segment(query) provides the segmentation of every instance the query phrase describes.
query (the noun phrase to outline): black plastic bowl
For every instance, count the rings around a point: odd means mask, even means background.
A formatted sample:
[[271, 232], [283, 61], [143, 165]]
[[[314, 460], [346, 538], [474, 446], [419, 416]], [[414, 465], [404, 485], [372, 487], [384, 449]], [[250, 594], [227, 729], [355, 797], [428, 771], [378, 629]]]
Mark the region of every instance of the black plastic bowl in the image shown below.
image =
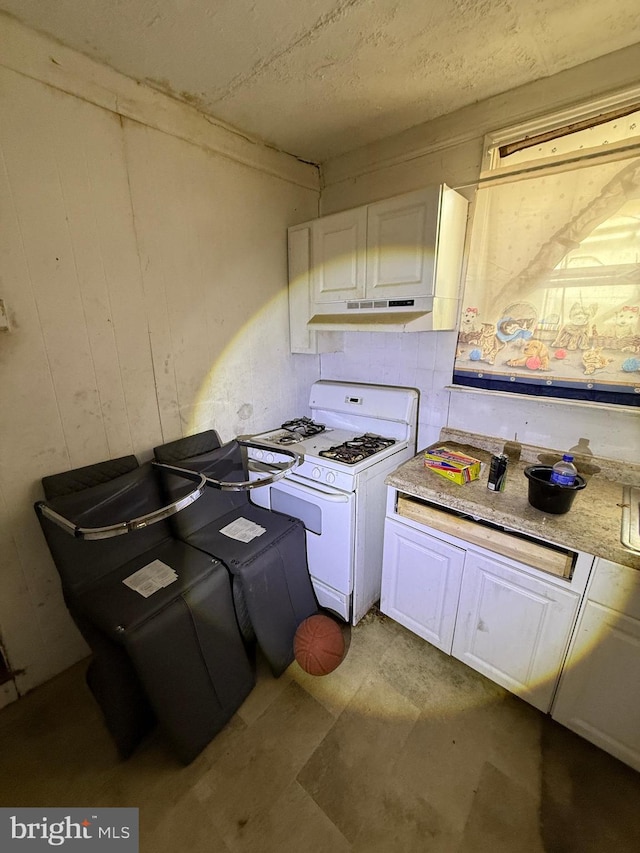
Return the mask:
[[563, 514], [569, 511], [577, 492], [586, 486], [586, 482], [582, 476], [577, 475], [575, 483], [570, 486], [552, 484], [550, 480], [553, 468], [549, 466], [534, 465], [526, 468], [524, 473], [529, 482], [528, 489], [528, 501], [534, 507], [546, 513], [553, 514]]

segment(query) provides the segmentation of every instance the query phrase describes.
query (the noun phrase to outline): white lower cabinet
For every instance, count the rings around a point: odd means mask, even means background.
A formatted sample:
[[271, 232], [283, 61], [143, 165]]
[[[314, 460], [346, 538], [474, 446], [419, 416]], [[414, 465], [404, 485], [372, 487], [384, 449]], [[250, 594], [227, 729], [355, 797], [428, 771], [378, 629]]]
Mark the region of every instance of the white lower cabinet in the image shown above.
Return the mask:
[[640, 771], [640, 572], [605, 560], [598, 560], [566, 662], [552, 711], [553, 719]]
[[464, 550], [393, 520], [387, 520], [385, 527], [382, 586], [380, 607], [383, 612], [437, 647], [450, 654], [452, 647], [454, 628], [465, 555]]
[[390, 488], [387, 502], [380, 610], [418, 635], [519, 696], [570, 729], [632, 767], [640, 771], [640, 571], [580, 552], [566, 552], [572, 571], [564, 571], [555, 546], [510, 538], [513, 534], [482, 531], [476, 525], [450, 514], [441, 519], [441, 511]]
[[537, 577], [492, 556], [469, 551], [466, 555], [452, 650], [455, 657], [545, 712], [549, 709], [579, 605], [579, 594]]
[[[520, 554], [518, 560], [420, 523], [421, 507], [416, 503], [399, 501], [400, 512], [392, 495], [385, 524], [382, 582], [380, 607], [383, 612], [443, 651], [452, 655], [546, 713], [550, 709], [593, 558], [585, 554], [573, 554], [573, 577], [556, 576], [534, 567], [536, 563], [549, 564], [542, 552], [555, 546], [529, 542], [505, 533], [486, 536], [502, 552]], [[454, 517], [451, 529], [465, 529]], [[434, 512], [429, 509], [424, 518], [433, 519]], [[478, 531], [466, 529], [470, 537]]]

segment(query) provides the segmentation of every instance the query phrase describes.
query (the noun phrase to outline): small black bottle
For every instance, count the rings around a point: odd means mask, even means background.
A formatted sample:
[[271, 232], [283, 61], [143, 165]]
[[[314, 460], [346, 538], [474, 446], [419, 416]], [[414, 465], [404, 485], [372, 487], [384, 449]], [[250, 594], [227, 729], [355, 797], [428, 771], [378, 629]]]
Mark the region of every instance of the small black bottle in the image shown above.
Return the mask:
[[504, 491], [506, 480], [506, 475], [509, 458], [503, 454], [491, 456], [490, 468], [487, 485], [487, 489], [494, 491]]

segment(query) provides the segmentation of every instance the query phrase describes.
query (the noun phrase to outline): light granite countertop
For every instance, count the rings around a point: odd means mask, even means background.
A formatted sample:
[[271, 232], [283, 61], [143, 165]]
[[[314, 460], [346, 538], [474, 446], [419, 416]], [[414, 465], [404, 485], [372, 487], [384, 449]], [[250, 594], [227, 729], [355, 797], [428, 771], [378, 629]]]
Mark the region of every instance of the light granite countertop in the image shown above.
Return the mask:
[[422, 451], [388, 476], [385, 482], [399, 491], [498, 525], [507, 529], [530, 535], [551, 543], [604, 558], [640, 570], [640, 554], [626, 549], [620, 542], [623, 485], [640, 486], [640, 465], [623, 464], [618, 461], [591, 456], [576, 456], [574, 462], [587, 483], [585, 488], [577, 492], [569, 512], [559, 515], [547, 514], [531, 506], [528, 501], [528, 481], [523, 471], [530, 464], [551, 465], [562, 457], [562, 452], [528, 445], [518, 445], [520, 460], [510, 459], [504, 492], [493, 492], [486, 488], [491, 454], [504, 452], [505, 439], [445, 429], [435, 446], [443, 444], [471, 455], [484, 463], [479, 479], [464, 485], [459, 485], [426, 468]]

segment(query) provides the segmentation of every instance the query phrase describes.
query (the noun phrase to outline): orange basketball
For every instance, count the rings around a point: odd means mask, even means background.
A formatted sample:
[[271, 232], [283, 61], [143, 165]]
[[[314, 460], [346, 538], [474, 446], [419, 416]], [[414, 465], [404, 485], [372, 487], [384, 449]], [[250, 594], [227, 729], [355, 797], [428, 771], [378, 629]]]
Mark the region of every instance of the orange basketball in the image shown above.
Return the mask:
[[317, 614], [307, 618], [299, 625], [294, 638], [294, 652], [295, 658], [301, 668], [310, 674], [316, 676], [326, 675], [336, 669], [343, 659], [345, 650], [345, 642], [340, 626], [332, 619], [325, 615]]

